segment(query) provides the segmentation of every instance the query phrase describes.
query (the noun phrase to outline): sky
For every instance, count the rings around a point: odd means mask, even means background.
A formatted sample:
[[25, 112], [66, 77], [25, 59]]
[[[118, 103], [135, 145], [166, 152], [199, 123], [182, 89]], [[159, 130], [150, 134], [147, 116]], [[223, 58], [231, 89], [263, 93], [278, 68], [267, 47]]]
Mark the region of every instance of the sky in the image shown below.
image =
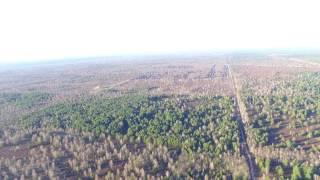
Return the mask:
[[307, 0], [192, 0], [87, 0], [0, 0], [0, 63], [35, 61], [76, 57], [82, 57], [131, 54], [144, 54], [176, 52], [209, 51], [216, 49], [253, 49], [276, 48], [320, 48], [320, 25], [319, 21], [320, 15], [320, 2]]

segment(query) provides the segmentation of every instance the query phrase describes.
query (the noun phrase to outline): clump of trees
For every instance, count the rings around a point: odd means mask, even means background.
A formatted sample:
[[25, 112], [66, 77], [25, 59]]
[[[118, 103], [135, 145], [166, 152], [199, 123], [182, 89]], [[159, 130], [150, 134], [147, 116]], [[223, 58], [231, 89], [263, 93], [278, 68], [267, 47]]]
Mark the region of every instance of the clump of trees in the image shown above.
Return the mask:
[[[148, 179], [159, 178], [163, 179], [167, 178], [206, 179], [239, 178], [245, 178], [248, 176], [246, 166], [244, 159], [237, 154], [224, 153], [220, 156], [215, 156], [209, 153], [190, 153], [180, 148], [172, 148], [154, 143], [149, 143], [145, 144], [141, 140], [117, 135], [117, 136], [106, 135], [102, 133], [98, 136], [93, 133], [87, 132], [80, 132], [73, 129], [42, 129], [29, 130], [32, 136], [26, 135], [29, 148], [24, 149], [28, 152], [28, 156], [20, 157], [0, 157], [0, 179], [7, 179], [22, 178], [27, 179], [44, 179], [48, 178], [52, 179], [79, 178], [99, 179], [103, 178], [110, 179], [118, 178], [129, 179], [133, 179], [144, 178]], [[6, 149], [0, 148], [0, 153]]]
[[20, 92], [12, 93], [0, 92], [0, 126], [3, 127], [7, 126], [7, 127], [12, 125], [14, 120], [23, 116], [24, 115], [28, 114], [33, 111], [38, 110], [52, 102], [54, 98], [52, 94], [41, 92]]
[[[242, 91], [242, 99], [245, 103], [248, 115], [250, 120], [248, 124], [248, 132], [251, 143], [257, 145], [265, 145], [278, 144], [279, 147], [285, 147], [293, 149], [299, 147], [295, 141], [300, 135], [310, 139], [318, 136], [318, 131], [313, 132], [312, 127], [317, 125], [320, 123], [319, 119], [320, 109], [320, 73], [307, 73], [298, 76], [298, 77], [292, 80], [287, 80], [274, 86], [268, 94], [261, 95], [248, 86]], [[274, 133], [281, 128], [284, 129], [289, 133], [289, 138], [285, 138], [278, 136]], [[300, 129], [306, 129], [310, 131], [306, 133], [301, 132]]]
[[0, 107], [1, 105], [5, 105], [7, 106], [11, 104], [20, 107], [30, 108], [34, 106], [40, 105], [52, 99], [52, 95], [48, 94], [50, 93], [34, 92], [29, 92], [25, 93], [0, 93]]
[[243, 84], [241, 98], [245, 105], [245, 111], [249, 118], [247, 125], [246, 123], [247, 137], [251, 152], [255, 155], [258, 168], [261, 176], [280, 179], [314, 179], [319, 173], [319, 149], [309, 141], [318, 136], [317, 126], [319, 126], [320, 104], [320, 73], [303, 73], [289, 80], [276, 77], [277, 79], [264, 82], [268, 84], [266, 89], [260, 91], [256, 89], [261, 86], [262, 81], [254, 80], [249, 80]]
[[149, 97], [141, 95], [131, 95], [116, 98], [104, 99], [94, 97], [81, 102], [59, 104], [31, 114], [21, 119], [21, 123], [25, 123], [26, 127], [44, 127], [67, 128], [73, 128], [81, 131], [92, 132], [96, 134], [105, 133], [115, 136], [116, 135], [141, 139], [144, 142], [149, 142], [167, 146], [173, 148], [177, 147], [182, 148], [189, 152], [211, 152], [218, 155], [223, 152], [232, 151], [238, 151], [239, 147], [239, 134], [237, 122], [235, 120], [236, 113], [234, 109], [234, 99], [230, 97], [222, 96], [190, 98], [183, 96], [174, 97], [158, 96]]
[[[28, 148], [24, 145], [20, 151], [13, 151], [14, 154], [23, 151], [31, 156], [15, 156], [8, 158], [0, 158], [1, 177], [8, 178], [66, 178], [70, 177], [91, 178], [99, 178], [103, 177], [112, 179], [116, 177], [129, 178], [175, 178], [217, 179], [233, 177], [242, 178], [248, 178], [248, 169], [244, 157], [240, 156], [239, 147], [239, 134], [238, 130], [236, 104], [233, 97], [224, 96], [200, 97], [178, 96], [148, 96], [134, 94], [113, 98], [98, 96], [87, 97], [74, 101], [70, 101], [50, 106], [28, 114], [19, 119], [16, 124], [23, 124], [22, 129], [16, 130], [1, 130], [0, 137], [0, 153], [15, 146], [20, 146], [22, 142], [28, 144]], [[11, 137], [16, 137], [16, 142], [12, 143]]]
[[[286, 178], [295, 179], [313, 179], [316, 175], [315, 167], [312, 165], [304, 163], [299, 163], [296, 161], [292, 161], [290, 162], [286, 160], [284, 161], [283, 162], [275, 159], [263, 158], [262, 159], [258, 158], [256, 159], [259, 169], [260, 173], [265, 177], [273, 177], [279, 179], [288, 179]], [[273, 164], [273, 167], [271, 167], [271, 164]]]

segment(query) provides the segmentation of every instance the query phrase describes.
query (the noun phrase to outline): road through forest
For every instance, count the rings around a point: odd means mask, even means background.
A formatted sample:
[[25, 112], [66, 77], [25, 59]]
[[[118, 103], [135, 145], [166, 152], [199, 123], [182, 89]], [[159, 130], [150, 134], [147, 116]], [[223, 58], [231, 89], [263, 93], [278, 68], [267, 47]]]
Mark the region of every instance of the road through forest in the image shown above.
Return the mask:
[[247, 121], [248, 120], [245, 114], [245, 108], [243, 103], [241, 100], [240, 91], [237, 80], [233, 74], [231, 67], [228, 63], [227, 65], [234, 89], [236, 97], [237, 105], [239, 106], [237, 106], [240, 113], [240, 118], [237, 118], [239, 127], [240, 135], [240, 152], [245, 158], [247, 162], [249, 170], [249, 179], [254, 180], [256, 176], [255, 177], [256, 168], [255, 164], [254, 159], [249, 149], [247, 142], [245, 130], [245, 124]]

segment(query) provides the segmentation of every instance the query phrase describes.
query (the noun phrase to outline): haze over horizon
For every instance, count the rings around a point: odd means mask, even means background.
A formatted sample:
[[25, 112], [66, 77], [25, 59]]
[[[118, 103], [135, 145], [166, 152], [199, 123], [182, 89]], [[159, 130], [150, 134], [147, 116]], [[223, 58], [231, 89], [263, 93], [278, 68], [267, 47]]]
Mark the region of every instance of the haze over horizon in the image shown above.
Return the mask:
[[117, 0], [103, 1], [78, 1], [74, 0], [64, 1], [33, 0], [25, 1], [11, 0], [13, 1], [0, 2], [0, 20], [1, 24], [0, 35], [0, 63], [24, 62], [32, 60], [36, 61], [74, 57], [104, 56], [108, 55], [165, 53], [207, 51], [217, 49], [244, 49], [311, 48], [315, 49], [320, 47], [320, 26], [317, 22], [320, 13], [317, 9], [320, 3], [316, 1], [277, 1], [273, 0], [265, 1], [246, 0], [242, 1], [171, 1], [167, 0], [154, 2], [146, 0], [128, 1]]

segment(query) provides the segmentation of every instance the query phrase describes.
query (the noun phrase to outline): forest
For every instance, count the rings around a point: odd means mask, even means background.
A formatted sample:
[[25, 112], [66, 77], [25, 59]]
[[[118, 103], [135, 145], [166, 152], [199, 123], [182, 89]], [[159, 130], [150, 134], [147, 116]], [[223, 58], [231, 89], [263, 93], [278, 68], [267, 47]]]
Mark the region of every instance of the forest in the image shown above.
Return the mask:
[[67, 104], [59, 104], [21, 118], [19, 124], [26, 123], [26, 127], [36, 127], [73, 128], [81, 131], [92, 132], [98, 135], [101, 133], [106, 133], [114, 136], [118, 135], [141, 139], [145, 142], [153, 142], [170, 147], [183, 147], [186, 151], [201, 152], [210, 152], [219, 154], [223, 152], [232, 151], [236, 151], [239, 145], [238, 138], [237, 122], [233, 119], [236, 115], [233, 108], [234, 104], [234, 100], [229, 97], [208, 97], [192, 99], [185, 97], [172, 98], [170, 97], [148, 97], [141, 95], [135, 96], [127, 96], [111, 99], [92, 98], [79, 102]]
[[230, 54], [205, 57], [159, 57], [149, 61], [133, 61], [114, 62], [104, 61], [80, 62], [69, 64], [59, 64], [14, 70], [0, 70], [0, 179], [228, 179], [318, 179], [320, 171], [320, 67], [303, 59], [296, 60], [291, 57], [260, 54]]
[[[245, 178], [248, 176], [245, 171], [236, 172], [222, 162], [221, 156], [225, 156], [246, 168], [244, 160], [236, 160], [239, 155], [239, 145], [238, 126], [235, 118], [237, 114], [234, 108], [236, 104], [233, 98], [221, 96], [192, 98], [185, 96], [176, 97], [162, 96], [131, 95], [112, 98], [94, 97], [86, 98], [73, 102], [54, 105], [36, 112], [31, 113], [16, 120], [16, 127], [20, 124], [25, 131], [20, 132], [13, 129], [1, 131], [1, 147], [9, 147], [25, 142], [31, 149], [29, 153], [36, 152], [49, 153], [57, 164], [65, 163], [60, 161], [59, 156], [67, 156], [70, 162], [78, 164], [86, 163], [84, 174], [79, 174], [81, 165], [74, 165], [71, 175], [75, 173], [80, 177], [88, 177], [103, 176], [112, 177], [120, 174], [125, 178], [131, 176], [135, 177], [156, 176], [170, 176], [199, 178], [212, 177], [220, 178], [225, 177]], [[90, 152], [103, 151], [103, 148], [111, 149], [110, 155], [94, 157], [99, 164], [91, 164], [92, 159], [83, 159], [78, 155], [80, 159], [73, 159], [69, 153], [85, 153], [87, 146], [95, 148]], [[48, 173], [55, 170], [49, 162], [43, 162], [47, 167], [42, 167], [37, 171], [24, 174], [24, 178], [30, 178], [40, 174]], [[12, 163], [17, 171], [23, 171], [18, 169], [31, 164], [30, 159], [23, 161], [19, 161], [19, 165]], [[3, 177], [18, 177], [19, 172], [11, 172], [11, 166], [3, 162], [2, 167], [9, 169], [10, 173]], [[126, 173], [121, 170], [127, 166], [136, 167], [130, 163], [138, 163], [142, 160], [139, 171], [129, 168]], [[118, 164], [123, 167], [116, 171], [111, 167], [110, 162]], [[151, 149], [165, 149], [157, 155]], [[77, 146], [77, 151], [73, 150], [69, 151], [69, 146]], [[39, 159], [44, 158], [49, 154], [37, 155]], [[148, 165], [149, 160], [152, 164], [156, 163], [155, 167]], [[184, 170], [174, 169], [175, 166], [180, 168], [187, 168]], [[14, 102], [29, 100], [21, 98]], [[120, 143], [109, 147], [110, 143]], [[129, 146], [134, 154], [130, 155]], [[179, 167], [182, 163], [186, 163], [184, 167]], [[104, 171], [100, 172], [101, 167], [97, 166], [103, 166]], [[76, 143], [83, 141], [84, 145]], [[144, 168], [151, 166], [149, 170]], [[194, 161], [199, 162], [194, 165]]]
[[[282, 80], [278, 81], [271, 86], [268, 93], [264, 94], [254, 90], [255, 85], [249, 83], [258, 83], [253, 81], [245, 83], [242, 93], [242, 99], [246, 107], [246, 114], [249, 120], [246, 127], [248, 134], [248, 143], [250, 144], [252, 151], [255, 155], [258, 168], [266, 176], [271, 174], [283, 180], [289, 172], [292, 179], [314, 179], [313, 174], [319, 174], [320, 163], [319, 158], [320, 147], [319, 145], [320, 129], [319, 131], [320, 123], [319, 119], [320, 111], [320, 76], [319, 72], [306, 72], [298, 75], [290, 80]], [[268, 155], [265, 154], [268, 150]]]

